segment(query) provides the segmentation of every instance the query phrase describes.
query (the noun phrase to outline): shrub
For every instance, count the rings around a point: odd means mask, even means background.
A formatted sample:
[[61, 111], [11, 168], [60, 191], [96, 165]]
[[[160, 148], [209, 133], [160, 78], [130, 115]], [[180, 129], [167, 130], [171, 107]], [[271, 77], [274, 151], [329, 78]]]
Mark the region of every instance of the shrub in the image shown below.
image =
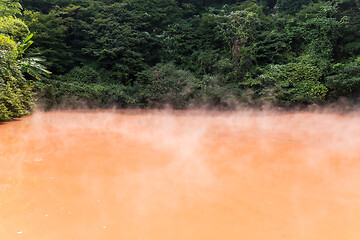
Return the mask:
[[170, 63], [166, 64], [159, 64], [147, 70], [141, 72], [136, 76], [138, 77], [135, 86], [138, 91], [138, 97], [141, 104], [148, 105], [163, 106], [167, 104], [176, 109], [185, 108], [189, 104], [194, 92], [198, 86], [199, 81], [188, 71], [177, 69], [173, 64]]
[[34, 104], [34, 100], [32, 90], [32, 83], [27, 83], [21, 71], [21, 68], [15, 58], [17, 53], [16, 43], [9, 37], [0, 34], [0, 121], [7, 120], [25, 115], [30, 113], [30, 111]]
[[[121, 84], [99, 83], [90, 83], [78, 81], [74, 81], [74, 79], [69, 79], [73, 81], [64, 81], [65, 75], [59, 77], [56, 79], [48, 79], [41, 83], [38, 83], [38, 96], [42, 101], [43, 107], [47, 110], [62, 104], [66, 99], [70, 99], [74, 100], [74, 103], [66, 107], [76, 108], [80, 106], [81, 108], [85, 102], [87, 107], [113, 107], [111, 106], [126, 107], [135, 104], [135, 99], [130, 94], [132, 88]], [[80, 101], [81, 105], [78, 104]]]
[[211, 107], [215, 107], [230, 108], [238, 103], [238, 98], [240, 95], [240, 90], [239, 86], [235, 83], [227, 83], [220, 75], [216, 76], [204, 75], [199, 84], [199, 89], [197, 94], [196, 101], [203, 105], [210, 105]]
[[258, 77], [257, 81], [261, 83], [262, 87], [262, 91], [259, 92], [260, 96], [263, 100], [271, 100], [276, 103], [283, 103], [287, 104], [296, 103], [302, 103], [306, 104], [310, 103], [319, 102], [325, 99], [328, 90], [325, 85], [321, 82], [323, 75], [322, 71], [316, 66], [304, 63], [290, 63], [283, 65], [269, 65], [265, 70], [265, 72]]
[[360, 90], [360, 56], [354, 60], [347, 63], [339, 63], [334, 65], [330, 73], [326, 78], [326, 86], [330, 89], [331, 97], [333, 98], [337, 98], [341, 96], [353, 96], [356, 92]]

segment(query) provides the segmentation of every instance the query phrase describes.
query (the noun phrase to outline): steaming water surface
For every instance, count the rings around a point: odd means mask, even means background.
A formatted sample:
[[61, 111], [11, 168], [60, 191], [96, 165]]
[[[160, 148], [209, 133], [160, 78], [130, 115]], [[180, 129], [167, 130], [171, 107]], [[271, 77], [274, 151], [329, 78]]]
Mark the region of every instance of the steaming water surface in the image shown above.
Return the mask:
[[38, 113], [15, 122], [6, 123], [0, 126], [0, 240], [116, 240], [120, 239], [163, 240], [208, 240], [217, 239], [276, 240], [280, 239], [335, 240], [360, 239], [360, 115], [355, 113], [344, 115], [325, 113], [274, 114], [245, 111], [221, 114], [189, 111], [179, 112], [167, 112], [155, 111], [139, 112], [125, 111], [79, 112], [64, 112]]

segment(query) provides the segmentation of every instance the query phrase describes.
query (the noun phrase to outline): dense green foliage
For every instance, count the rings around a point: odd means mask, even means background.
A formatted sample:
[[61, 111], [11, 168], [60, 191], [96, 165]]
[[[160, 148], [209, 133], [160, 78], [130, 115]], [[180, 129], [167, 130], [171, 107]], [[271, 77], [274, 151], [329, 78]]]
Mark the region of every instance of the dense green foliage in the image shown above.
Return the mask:
[[[7, 61], [14, 65], [11, 75], [19, 75], [13, 84], [2, 83], [2, 91], [15, 92], [24, 87], [29, 88], [16, 66], [16, 43], [28, 34], [27, 26], [34, 35], [34, 44], [27, 52], [28, 56], [44, 56], [47, 61], [42, 63], [53, 73], [51, 77], [37, 83], [38, 98], [50, 109], [75, 99], [92, 107], [117, 107], [150, 106], [161, 107], [169, 105], [174, 108], [185, 108], [189, 106], [206, 105], [229, 107], [239, 104], [258, 106], [268, 102], [280, 106], [287, 106], [330, 103], [344, 97], [355, 103], [360, 91], [360, 2], [356, 0], [336, 0], [330, 1], [308, 0], [259, 0], [255, 1], [233, 0], [93, 0], [21, 0], [24, 9], [14, 1], [1, 0], [2, 13], [0, 30], [3, 49], [9, 52]], [[21, 19], [13, 17], [22, 11]], [[32, 58], [34, 63], [39, 63], [40, 58]]]
[[25, 23], [20, 19], [16, 18], [14, 15], [20, 13], [21, 5], [17, 2], [6, 0], [0, 0], [0, 82], [0, 120], [8, 120], [13, 118], [22, 116], [29, 113], [34, 103], [32, 89], [32, 84], [30, 83], [24, 78], [22, 68], [23, 66], [20, 61], [22, 56], [21, 55], [26, 49], [29, 46], [25, 43], [29, 41], [30, 37], [24, 42], [17, 42], [24, 38], [29, 34], [29, 30]]

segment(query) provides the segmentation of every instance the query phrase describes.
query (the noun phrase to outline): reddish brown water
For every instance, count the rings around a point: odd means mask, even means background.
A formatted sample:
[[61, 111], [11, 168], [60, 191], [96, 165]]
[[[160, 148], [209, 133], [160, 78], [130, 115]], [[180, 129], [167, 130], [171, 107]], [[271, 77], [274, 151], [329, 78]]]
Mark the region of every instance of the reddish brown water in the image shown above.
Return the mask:
[[0, 126], [0, 239], [9, 240], [180, 240], [256, 240], [301, 240], [356, 240], [360, 239], [360, 114], [342, 115], [322, 113], [270, 114], [244, 111], [224, 114], [193, 112], [104, 112], [66, 112], [38, 113], [15, 122], [6, 123]]

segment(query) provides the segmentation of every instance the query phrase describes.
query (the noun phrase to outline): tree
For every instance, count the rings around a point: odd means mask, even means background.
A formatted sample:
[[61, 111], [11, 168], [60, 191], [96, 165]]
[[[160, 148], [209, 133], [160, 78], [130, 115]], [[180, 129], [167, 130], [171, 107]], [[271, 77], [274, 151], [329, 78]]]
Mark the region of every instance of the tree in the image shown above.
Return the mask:
[[254, 42], [255, 38], [255, 33], [257, 29], [260, 25], [260, 17], [257, 11], [260, 13], [261, 11], [255, 3], [248, 4], [243, 4], [243, 10], [232, 12], [228, 15], [228, 21], [224, 23], [221, 27], [224, 38], [227, 44], [231, 54], [232, 59], [234, 62], [237, 77], [236, 78], [240, 79], [250, 70], [254, 63], [255, 59], [255, 46]]
[[301, 10], [302, 7], [307, 5], [311, 2], [316, 2], [313, 0], [278, 0], [275, 6], [278, 10], [278, 11], [287, 13], [288, 14], [293, 14]]
[[34, 34], [32, 47], [28, 50], [26, 56], [41, 56], [47, 60], [44, 63], [49, 70], [55, 74], [64, 74], [73, 68], [76, 60], [76, 56], [69, 45], [67, 36], [69, 27], [73, 24], [74, 19], [72, 19], [73, 11], [77, 11], [73, 8], [63, 10], [55, 9], [46, 14], [38, 12], [33, 12], [26, 9], [23, 13], [23, 18], [31, 31]]
[[21, 5], [18, 1], [14, 0], [0, 0], [0, 16], [14, 16], [18, 14], [21, 14], [22, 7]]
[[[0, 99], [0, 121], [22, 116], [26, 114], [29, 114], [34, 104], [33, 90], [33, 82], [26, 80], [23, 74], [24, 71], [30, 74], [39, 74], [41, 69], [43, 74], [44, 73], [48, 72], [36, 63], [34, 58], [25, 62], [23, 55], [25, 51], [32, 43], [31, 39], [32, 35], [29, 35], [29, 31], [24, 22], [12, 15], [22, 6], [19, 6], [18, 2], [5, 0], [1, 0], [0, 2], [5, 12], [4, 16], [0, 17]], [[16, 40], [22, 39], [23, 37], [25, 39], [17, 43]]]
[[29, 113], [34, 103], [33, 95], [32, 90], [32, 82], [27, 82], [22, 73], [21, 68], [16, 59], [17, 53], [17, 45], [10, 37], [0, 33], [0, 102], [0, 120], [6, 120], [24, 115]]

